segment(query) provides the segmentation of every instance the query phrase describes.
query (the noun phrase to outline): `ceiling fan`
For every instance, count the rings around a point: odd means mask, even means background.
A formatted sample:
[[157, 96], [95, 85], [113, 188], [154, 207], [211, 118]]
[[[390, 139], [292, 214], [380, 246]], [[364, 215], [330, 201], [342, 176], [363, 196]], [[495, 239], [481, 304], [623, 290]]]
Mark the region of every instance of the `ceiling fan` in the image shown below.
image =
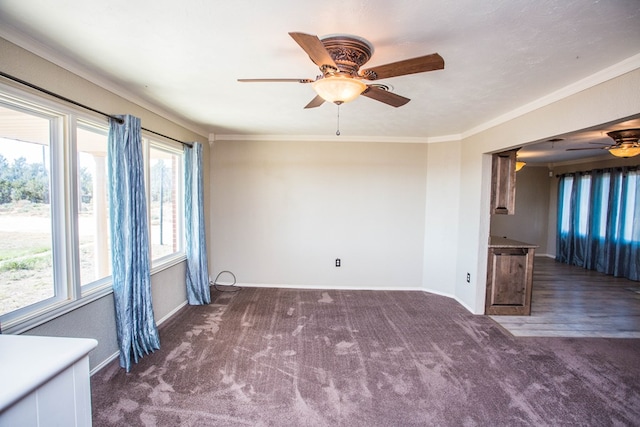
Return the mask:
[[625, 130], [619, 130], [608, 132], [607, 135], [614, 140], [615, 143], [611, 145], [606, 145], [601, 147], [577, 148], [568, 148], [567, 151], [591, 150], [598, 149], [608, 150], [610, 154], [619, 157], [626, 158], [640, 155], [640, 145], [639, 141], [640, 137], [640, 129], [627, 129]]
[[318, 95], [304, 107], [312, 109], [321, 105], [326, 101], [340, 104], [351, 101], [362, 95], [394, 107], [399, 107], [406, 104], [410, 99], [396, 94], [389, 91], [389, 86], [373, 83], [367, 84], [362, 81], [370, 81], [442, 69], [444, 68], [444, 59], [437, 53], [377, 66], [363, 70], [359, 70], [370, 58], [374, 50], [372, 45], [365, 39], [351, 35], [335, 35], [319, 38], [315, 35], [296, 32], [288, 33], [309, 56], [312, 61], [318, 66], [322, 74], [313, 79], [238, 79], [239, 82], [285, 82], [310, 83]]

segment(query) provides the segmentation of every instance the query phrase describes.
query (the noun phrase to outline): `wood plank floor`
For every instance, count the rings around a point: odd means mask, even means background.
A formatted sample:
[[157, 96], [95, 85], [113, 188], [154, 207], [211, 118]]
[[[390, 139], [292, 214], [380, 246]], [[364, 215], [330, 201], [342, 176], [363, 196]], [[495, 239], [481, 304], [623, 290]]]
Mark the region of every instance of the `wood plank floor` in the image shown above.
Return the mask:
[[577, 267], [559, 263], [547, 257], [536, 257], [534, 264], [532, 306], [531, 316], [489, 316], [515, 336], [595, 337], [624, 338], [640, 338], [640, 283], [622, 278], [617, 278]]

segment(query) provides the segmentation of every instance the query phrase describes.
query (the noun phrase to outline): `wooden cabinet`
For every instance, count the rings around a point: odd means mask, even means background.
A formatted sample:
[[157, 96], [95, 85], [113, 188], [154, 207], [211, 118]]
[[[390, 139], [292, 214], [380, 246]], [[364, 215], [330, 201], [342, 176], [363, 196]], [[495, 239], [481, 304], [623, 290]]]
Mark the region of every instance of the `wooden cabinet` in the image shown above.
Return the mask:
[[485, 314], [494, 315], [530, 315], [531, 307], [532, 284], [534, 255], [536, 246], [502, 238], [493, 238], [489, 246]]
[[515, 211], [516, 177], [515, 167], [516, 165], [516, 154], [518, 149], [493, 154], [492, 159], [492, 176], [491, 199], [491, 214], [502, 214], [513, 215]]

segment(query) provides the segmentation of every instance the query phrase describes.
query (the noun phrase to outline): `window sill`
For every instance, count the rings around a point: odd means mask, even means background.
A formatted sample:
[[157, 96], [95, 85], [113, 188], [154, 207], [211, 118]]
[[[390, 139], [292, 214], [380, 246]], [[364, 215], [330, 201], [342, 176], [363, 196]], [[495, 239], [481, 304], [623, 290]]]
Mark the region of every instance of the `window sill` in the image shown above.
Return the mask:
[[187, 260], [186, 253], [178, 253], [156, 260], [156, 264], [152, 265], [150, 273], [152, 276], [157, 273], [174, 266]]
[[99, 299], [113, 292], [111, 282], [109, 282], [93, 289], [87, 294], [76, 300], [70, 300], [58, 301], [42, 307], [40, 310], [36, 310], [22, 316], [11, 319], [2, 324], [2, 334], [21, 334], [70, 312]]

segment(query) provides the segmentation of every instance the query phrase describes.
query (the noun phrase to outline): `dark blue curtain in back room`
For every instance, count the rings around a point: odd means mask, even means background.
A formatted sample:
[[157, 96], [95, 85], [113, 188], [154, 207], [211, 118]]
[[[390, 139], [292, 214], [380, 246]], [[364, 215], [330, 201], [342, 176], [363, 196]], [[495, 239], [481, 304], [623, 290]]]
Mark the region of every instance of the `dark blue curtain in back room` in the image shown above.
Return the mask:
[[619, 277], [625, 277], [632, 280], [640, 281], [640, 173], [636, 167], [622, 167], [624, 168], [603, 169], [567, 174], [560, 177], [558, 192], [558, 207], [557, 260], [565, 263], [579, 266]]

